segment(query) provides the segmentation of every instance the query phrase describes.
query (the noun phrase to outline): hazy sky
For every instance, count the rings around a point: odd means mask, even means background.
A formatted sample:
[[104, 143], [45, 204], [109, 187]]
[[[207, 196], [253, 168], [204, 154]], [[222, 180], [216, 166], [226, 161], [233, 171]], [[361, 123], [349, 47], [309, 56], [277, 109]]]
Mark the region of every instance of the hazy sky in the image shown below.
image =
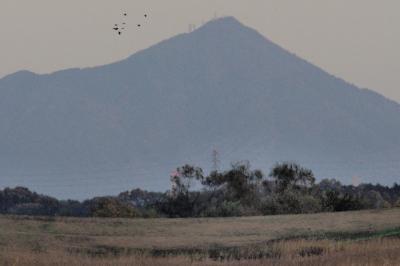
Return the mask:
[[[210, 20], [215, 13], [219, 16], [234, 16], [245, 24], [256, 29], [271, 40], [331, 73], [359, 86], [375, 90], [394, 100], [400, 101], [400, 7], [400, 1], [394, 0], [157, 0], [0, 0], [0, 77], [24, 69], [40, 73], [46, 73], [65, 68], [91, 66], [109, 63], [126, 57], [140, 50], [178, 33], [186, 32], [190, 23], [200, 26], [202, 22]], [[115, 23], [122, 22], [121, 14], [126, 11], [128, 15], [127, 22], [130, 26], [123, 36], [119, 37], [111, 29]], [[148, 23], [144, 23], [143, 13], [149, 13]], [[143, 23], [141, 31], [135, 28], [136, 23]]]

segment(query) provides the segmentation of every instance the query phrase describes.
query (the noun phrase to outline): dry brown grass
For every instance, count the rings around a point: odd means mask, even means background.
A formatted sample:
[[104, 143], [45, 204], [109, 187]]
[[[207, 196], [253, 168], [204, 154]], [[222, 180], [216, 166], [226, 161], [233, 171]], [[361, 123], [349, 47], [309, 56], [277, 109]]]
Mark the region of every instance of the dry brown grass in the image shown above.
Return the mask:
[[[400, 265], [400, 239], [378, 239], [374, 240], [362, 241], [355, 242], [315, 241], [299, 240], [301, 241], [283, 241], [276, 244], [274, 248], [281, 251], [280, 258], [271, 258], [256, 260], [224, 261], [216, 261], [209, 259], [197, 260], [193, 260], [189, 257], [183, 256], [160, 258], [141, 256], [131, 256], [99, 258], [79, 255], [70, 255], [64, 252], [57, 251], [45, 252], [38, 252], [15, 250], [3, 250], [0, 254], [0, 259], [1, 265], [30, 265], [34, 266], [41, 265], [47, 266], [54, 265], [73, 265], [104, 266], [119, 265], [175, 266], [191, 265], [196, 266], [222, 266], [226, 265], [239, 266], [247, 265], [251, 266], [262, 265], [341, 265]], [[301, 251], [317, 247], [324, 251], [320, 254], [301, 255]]]
[[[107, 219], [43, 218], [0, 216], [0, 265], [167, 265], [343, 265], [400, 265], [400, 238], [394, 239], [379, 238], [366, 241], [303, 240], [274, 241], [279, 239], [318, 234], [328, 234], [376, 231], [400, 227], [400, 209], [318, 214], [306, 215], [290, 215], [259, 217], [198, 219], [139, 219], [135, 220], [123, 219]], [[246, 249], [261, 249], [269, 255], [257, 260], [248, 260], [221, 262], [211, 260], [208, 256], [179, 253], [179, 250], [187, 250], [194, 249], [200, 253], [214, 247], [225, 248], [246, 247]], [[148, 250], [178, 250], [174, 256], [160, 257], [149, 256]]]

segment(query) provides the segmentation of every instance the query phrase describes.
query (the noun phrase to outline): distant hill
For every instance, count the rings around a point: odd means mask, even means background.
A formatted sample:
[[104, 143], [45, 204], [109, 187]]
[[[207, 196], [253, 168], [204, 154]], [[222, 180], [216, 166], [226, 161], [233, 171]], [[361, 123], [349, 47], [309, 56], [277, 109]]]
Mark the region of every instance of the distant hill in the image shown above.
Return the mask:
[[214, 148], [219, 151], [222, 167], [233, 161], [246, 159], [267, 172], [277, 160], [294, 160], [314, 170], [318, 177], [336, 177], [345, 182], [350, 182], [353, 176], [360, 176], [361, 180], [389, 184], [400, 179], [400, 105], [370, 90], [358, 88], [329, 74], [283, 49], [231, 17], [211, 21], [192, 33], [179, 35], [135, 54], [123, 61], [99, 67], [65, 70], [46, 75], [38, 75], [24, 70], [0, 79], [0, 186], [24, 185], [40, 192], [60, 197], [82, 198], [102, 194], [113, 194], [137, 186], [148, 189], [165, 190], [169, 185], [169, 174], [175, 167], [187, 162], [209, 169], [211, 165], [211, 153]]

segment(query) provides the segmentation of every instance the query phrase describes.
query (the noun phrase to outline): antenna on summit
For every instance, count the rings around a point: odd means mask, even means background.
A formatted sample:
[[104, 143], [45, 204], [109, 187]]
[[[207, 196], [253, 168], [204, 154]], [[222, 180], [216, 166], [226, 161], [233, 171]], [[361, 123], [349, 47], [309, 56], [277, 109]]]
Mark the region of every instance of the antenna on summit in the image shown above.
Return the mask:
[[218, 18], [217, 12], [215, 10], [213, 20], [217, 20]]

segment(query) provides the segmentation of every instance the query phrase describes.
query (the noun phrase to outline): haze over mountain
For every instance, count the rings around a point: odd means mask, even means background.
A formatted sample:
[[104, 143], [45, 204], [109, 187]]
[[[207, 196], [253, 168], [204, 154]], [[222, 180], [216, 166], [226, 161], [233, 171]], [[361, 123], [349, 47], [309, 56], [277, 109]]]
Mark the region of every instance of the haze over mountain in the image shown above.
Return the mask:
[[231, 17], [211, 21], [192, 33], [179, 35], [133, 55], [125, 60], [112, 64], [93, 68], [64, 70], [47, 75], [38, 75], [24, 70], [0, 79], [0, 186], [24, 185], [41, 192], [64, 198], [84, 198], [95, 195], [113, 194], [135, 187], [164, 191], [169, 185], [169, 172], [184, 163], [193, 163], [208, 170], [211, 165], [211, 150], [219, 150], [223, 168], [233, 161], [249, 160], [253, 166], [267, 171], [278, 160], [294, 160], [313, 169], [319, 178], [334, 177], [348, 183], [353, 176], [359, 176], [365, 181], [389, 184], [399, 180], [400, 166], [400, 105], [370, 90], [358, 88], [325, 72], [281, 48], [251, 29], [244, 26]]

